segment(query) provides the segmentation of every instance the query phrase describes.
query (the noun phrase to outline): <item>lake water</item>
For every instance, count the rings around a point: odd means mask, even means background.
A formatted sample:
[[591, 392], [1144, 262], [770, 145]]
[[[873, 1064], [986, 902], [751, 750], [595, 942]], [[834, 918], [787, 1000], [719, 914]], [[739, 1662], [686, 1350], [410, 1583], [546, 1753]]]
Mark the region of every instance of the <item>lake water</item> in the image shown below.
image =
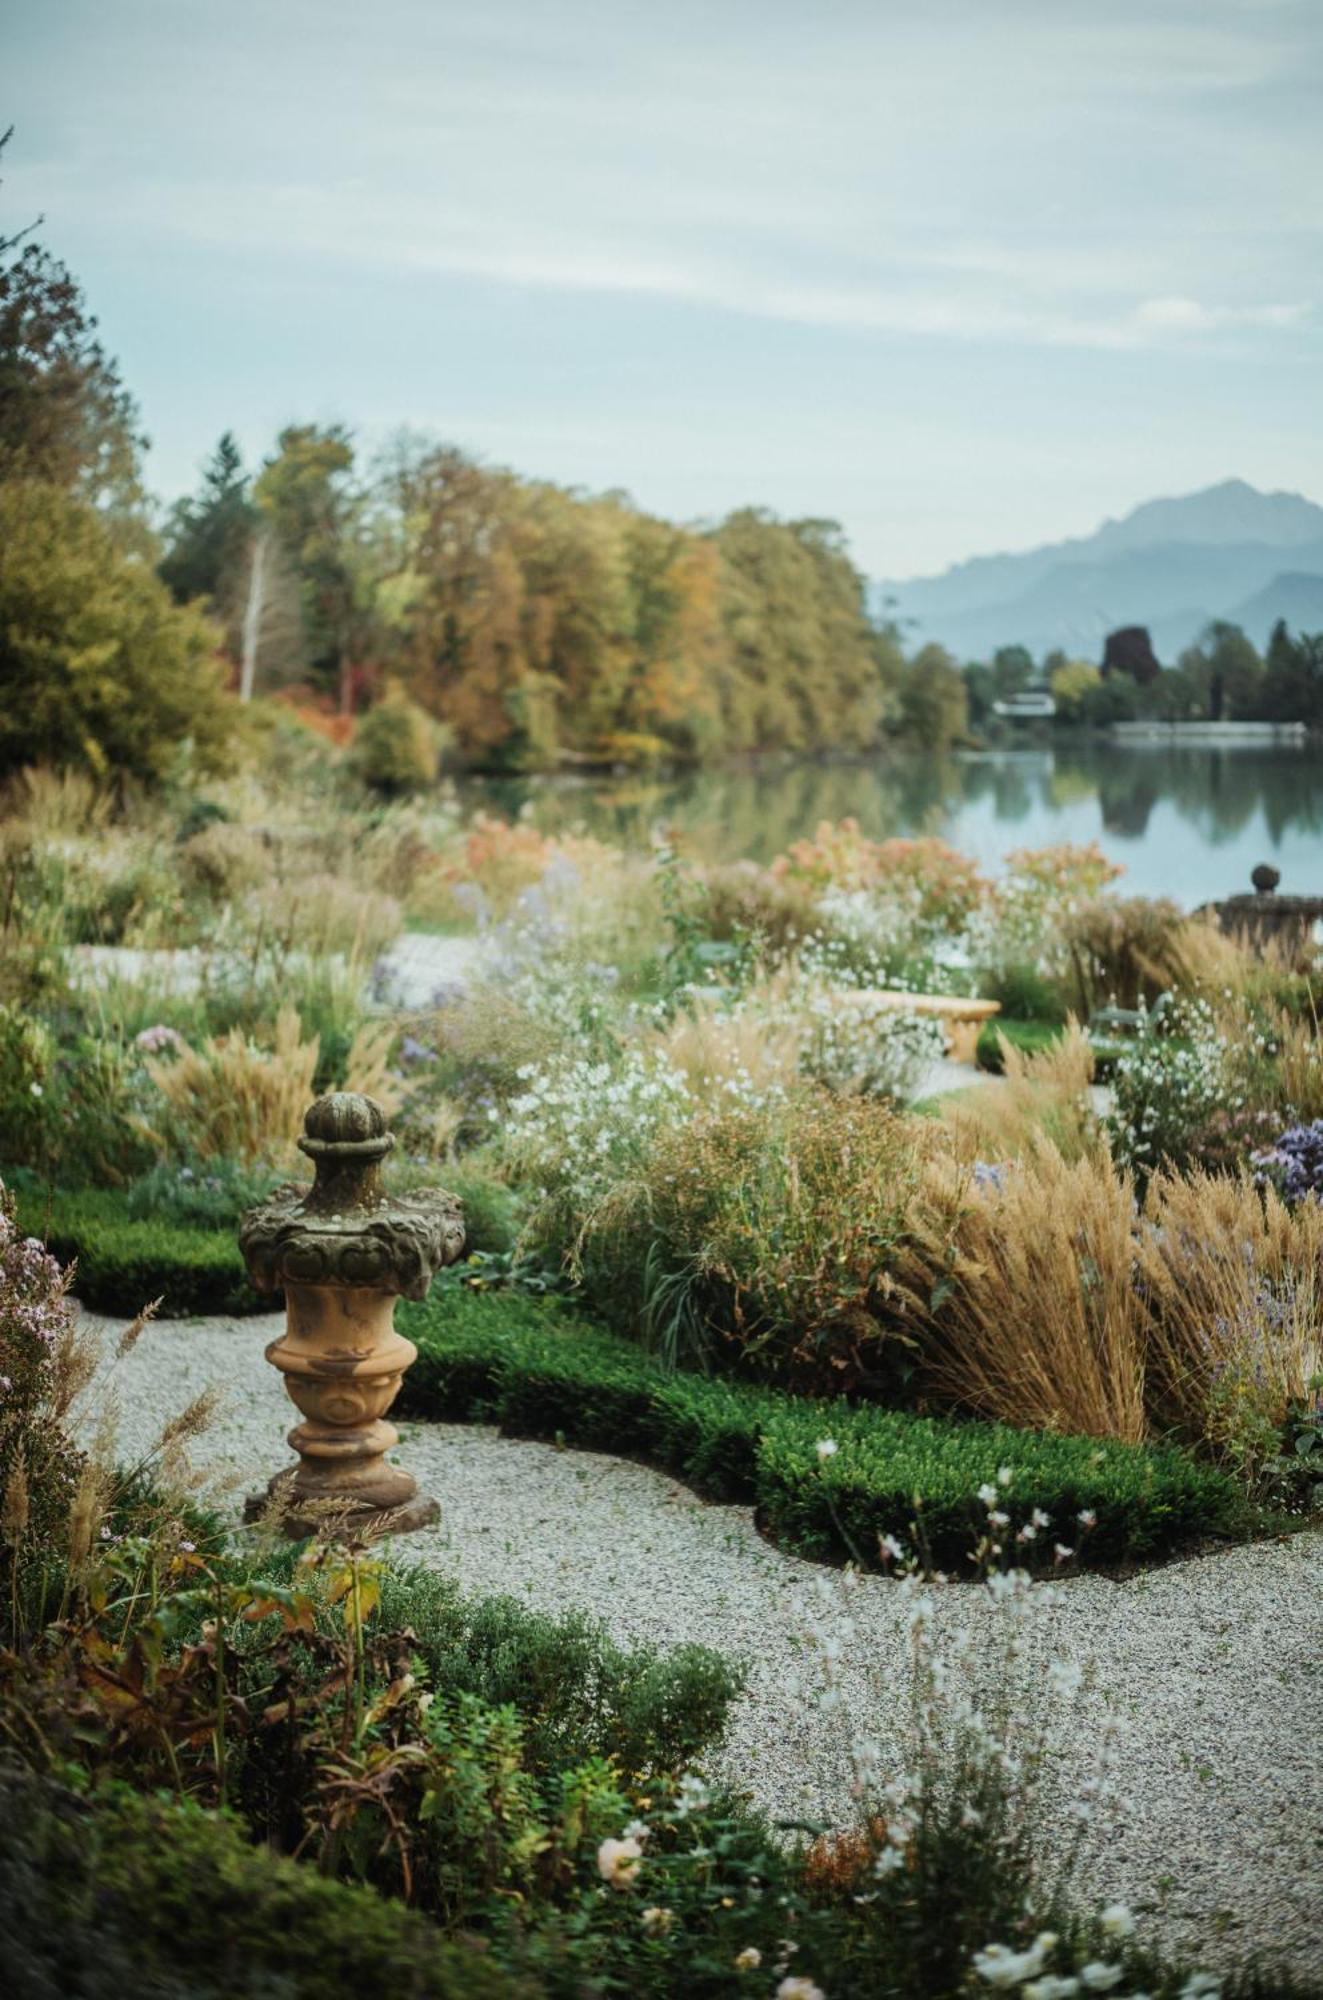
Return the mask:
[[1250, 888], [1251, 868], [1265, 860], [1281, 870], [1283, 892], [1323, 895], [1323, 755], [1310, 749], [1126, 746], [1093, 743], [942, 756], [919, 753], [866, 761], [710, 770], [663, 778], [639, 776], [469, 781], [465, 798], [511, 814], [526, 809], [547, 832], [576, 827], [607, 840], [640, 842], [659, 824], [674, 827], [687, 847], [708, 859], [769, 859], [824, 820], [853, 815], [869, 837], [938, 834], [992, 872], [1010, 849], [1095, 840], [1125, 871], [1121, 892], [1171, 896], [1187, 907]]

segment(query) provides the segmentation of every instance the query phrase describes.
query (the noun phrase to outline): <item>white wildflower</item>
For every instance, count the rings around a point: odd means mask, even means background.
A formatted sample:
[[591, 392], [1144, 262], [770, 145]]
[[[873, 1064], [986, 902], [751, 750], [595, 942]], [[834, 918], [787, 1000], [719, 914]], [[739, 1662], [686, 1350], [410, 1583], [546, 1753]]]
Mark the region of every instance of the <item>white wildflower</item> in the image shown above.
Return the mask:
[[710, 1802], [710, 1791], [705, 1781], [695, 1774], [687, 1774], [681, 1778], [677, 1790], [676, 1811], [679, 1816], [685, 1816], [692, 1812], [705, 1810]]
[[604, 1881], [614, 1889], [624, 1891], [633, 1886], [642, 1863], [642, 1849], [638, 1840], [633, 1838], [617, 1839], [606, 1838], [600, 1843], [597, 1856], [598, 1869]]
[[1026, 1951], [1017, 1953], [1000, 1944], [992, 1944], [974, 1956], [974, 1968], [985, 1983], [999, 1990], [1007, 1990], [1037, 1976], [1043, 1969], [1058, 1940], [1055, 1933], [1043, 1932]]

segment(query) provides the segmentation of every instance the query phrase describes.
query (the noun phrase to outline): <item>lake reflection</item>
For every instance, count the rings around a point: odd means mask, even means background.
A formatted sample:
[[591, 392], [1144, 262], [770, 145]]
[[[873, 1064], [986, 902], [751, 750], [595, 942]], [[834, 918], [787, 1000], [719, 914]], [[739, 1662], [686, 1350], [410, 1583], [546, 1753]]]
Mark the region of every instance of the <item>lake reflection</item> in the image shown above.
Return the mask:
[[1323, 755], [1308, 749], [1119, 746], [1095, 743], [949, 756], [911, 754], [861, 762], [695, 772], [674, 778], [536, 779], [466, 782], [465, 797], [511, 814], [525, 807], [546, 831], [577, 827], [611, 841], [644, 841], [657, 823], [669, 824], [703, 857], [769, 859], [824, 820], [853, 815], [870, 837], [937, 833], [990, 869], [1012, 848], [1094, 840], [1127, 871], [1122, 888], [1132, 893], [1172, 895], [1188, 906], [1249, 887], [1250, 870], [1265, 859], [1281, 870], [1283, 891], [1323, 895]]

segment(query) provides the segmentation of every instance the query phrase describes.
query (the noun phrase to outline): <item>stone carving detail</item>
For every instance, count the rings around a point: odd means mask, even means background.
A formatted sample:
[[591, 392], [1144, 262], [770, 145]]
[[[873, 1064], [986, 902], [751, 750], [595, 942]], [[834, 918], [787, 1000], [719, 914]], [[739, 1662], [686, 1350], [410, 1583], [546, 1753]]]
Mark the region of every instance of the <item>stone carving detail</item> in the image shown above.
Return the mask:
[[286, 1184], [244, 1217], [239, 1239], [254, 1287], [268, 1293], [291, 1283], [362, 1287], [420, 1300], [425, 1297], [437, 1270], [455, 1261], [462, 1252], [465, 1232], [458, 1199], [432, 1190], [397, 1196], [381, 1211], [358, 1210], [336, 1215], [307, 1207], [308, 1189]]
[[244, 1217], [238, 1237], [254, 1286], [267, 1293], [290, 1283], [365, 1288], [424, 1299], [437, 1270], [459, 1258], [465, 1237], [459, 1200], [438, 1189], [388, 1197], [381, 1182], [381, 1162], [394, 1145], [378, 1103], [357, 1093], [337, 1092], [318, 1100], [307, 1113], [300, 1148], [313, 1160], [316, 1176], [313, 1187], [285, 1184]]
[[439, 1189], [392, 1197], [382, 1185], [381, 1164], [393, 1145], [380, 1105], [360, 1094], [337, 1092], [318, 1100], [308, 1111], [300, 1147], [315, 1163], [312, 1187], [283, 1186], [244, 1217], [239, 1239], [253, 1284], [261, 1291], [285, 1290], [286, 1331], [267, 1348], [267, 1357], [284, 1375], [288, 1394], [305, 1419], [288, 1436], [301, 1461], [249, 1505], [250, 1514], [276, 1503], [289, 1532], [398, 1533], [436, 1519], [436, 1502], [419, 1497], [413, 1477], [385, 1459], [399, 1435], [384, 1417], [417, 1350], [393, 1329], [394, 1301], [399, 1296], [423, 1299], [437, 1270], [459, 1258], [465, 1237], [459, 1200]]

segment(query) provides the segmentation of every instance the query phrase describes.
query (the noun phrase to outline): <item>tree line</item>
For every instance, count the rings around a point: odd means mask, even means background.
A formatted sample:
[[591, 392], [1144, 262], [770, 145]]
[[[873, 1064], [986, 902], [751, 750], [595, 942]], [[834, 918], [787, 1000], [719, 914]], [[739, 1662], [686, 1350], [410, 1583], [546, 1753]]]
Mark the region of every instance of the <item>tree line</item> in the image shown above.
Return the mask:
[[1284, 620], [1278, 620], [1262, 654], [1238, 624], [1213, 619], [1195, 643], [1183, 649], [1174, 664], [1164, 667], [1157, 661], [1144, 628], [1129, 628], [1110, 635], [1100, 665], [1051, 651], [1037, 664], [1024, 646], [1009, 645], [997, 650], [990, 661], [970, 663], [963, 670], [969, 725], [978, 734], [997, 728], [995, 704], [1034, 688], [1046, 689], [1054, 697], [1056, 727], [1101, 729], [1125, 720], [1302, 722], [1314, 730], [1323, 730], [1323, 634], [1292, 633]]

